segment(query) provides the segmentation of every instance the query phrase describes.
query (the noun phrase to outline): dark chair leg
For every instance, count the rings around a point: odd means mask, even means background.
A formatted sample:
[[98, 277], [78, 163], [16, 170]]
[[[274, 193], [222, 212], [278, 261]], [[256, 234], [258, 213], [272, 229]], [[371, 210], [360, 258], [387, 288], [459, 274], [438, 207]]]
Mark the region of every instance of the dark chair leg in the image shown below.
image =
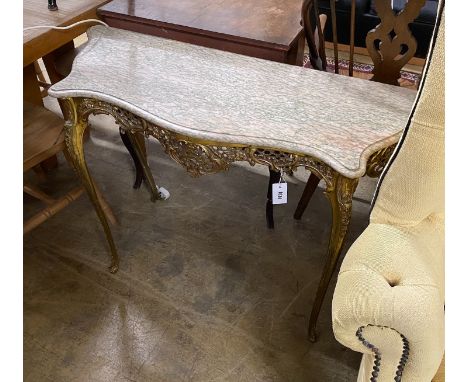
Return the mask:
[[144, 176], [142, 165], [141, 165], [136, 152], [127, 134], [121, 130], [120, 131], [120, 136], [122, 141], [129, 152], [133, 160], [135, 167], [136, 175], [135, 182], [133, 186], [134, 190], [140, 188], [143, 180]]
[[266, 213], [267, 227], [270, 229], [274, 229], [274, 217], [273, 213], [272, 194], [272, 184], [277, 183], [278, 183], [280, 179], [281, 173], [270, 168], [269, 171], [270, 175], [267, 196], [266, 209]]
[[136, 156], [141, 166], [143, 173], [144, 179], [150, 189], [151, 195], [151, 201], [154, 202], [162, 197], [156, 185], [150, 168], [147, 161], [147, 155], [145, 145], [144, 136], [140, 133], [135, 133], [127, 132], [127, 135], [132, 146], [136, 153]]
[[294, 214], [294, 219], [300, 220], [304, 212], [320, 181], [320, 179], [315, 174], [311, 173], [308, 180], [298, 205]]

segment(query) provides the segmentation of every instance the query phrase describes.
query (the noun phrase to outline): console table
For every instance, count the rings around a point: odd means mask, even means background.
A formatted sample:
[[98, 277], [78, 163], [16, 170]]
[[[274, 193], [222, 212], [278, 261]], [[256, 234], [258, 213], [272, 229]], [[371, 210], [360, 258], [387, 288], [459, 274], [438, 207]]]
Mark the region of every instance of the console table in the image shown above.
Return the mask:
[[325, 181], [326, 191], [332, 210], [332, 225], [326, 263], [317, 292], [311, 318], [314, 326], [341, 249], [351, 217], [352, 198], [360, 177], [367, 175], [377, 176], [387, 161], [407, 121], [415, 95], [414, 91], [389, 85], [292, 66], [123, 30], [96, 26], [88, 30], [89, 42], [75, 60], [71, 74], [49, 89], [49, 95], [64, 99], [67, 105], [66, 139], [67, 149], [92, 201], [105, 231], [111, 250], [111, 273], [118, 270], [118, 256], [109, 226], [96, 194], [83, 152], [83, 134], [90, 114], [107, 114], [113, 116], [120, 127], [134, 140], [135, 134], [155, 137], [170, 156], [194, 176], [227, 170], [231, 162], [240, 161], [269, 166], [273, 170], [293, 171], [303, 166]]

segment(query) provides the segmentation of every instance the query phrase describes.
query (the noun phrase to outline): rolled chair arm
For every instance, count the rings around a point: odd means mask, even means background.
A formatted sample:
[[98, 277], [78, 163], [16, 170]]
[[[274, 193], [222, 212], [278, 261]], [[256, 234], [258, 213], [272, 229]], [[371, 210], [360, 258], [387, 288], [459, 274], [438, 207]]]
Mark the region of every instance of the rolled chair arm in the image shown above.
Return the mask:
[[349, 250], [342, 265], [334, 294], [332, 308], [333, 330], [338, 341], [349, 348], [364, 354], [361, 364], [358, 381], [405, 381], [430, 382], [436, 373], [442, 359], [444, 350], [444, 308], [443, 291], [440, 287], [443, 277], [434, 270], [441, 264], [433, 264], [431, 253], [440, 249], [425, 245], [425, 239], [436, 231], [433, 224], [406, 230], [382, 224], [371, 224]]

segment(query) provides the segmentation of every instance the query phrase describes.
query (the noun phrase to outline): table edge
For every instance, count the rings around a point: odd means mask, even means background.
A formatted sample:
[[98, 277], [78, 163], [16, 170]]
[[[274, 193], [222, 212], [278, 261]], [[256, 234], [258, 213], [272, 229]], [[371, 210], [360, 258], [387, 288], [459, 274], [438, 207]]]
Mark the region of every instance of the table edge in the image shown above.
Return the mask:
[[196, 31], [197, 34], [221, 40], [243, 44], [258, 47], [270, 48], [286, 52], [290, 50], [294, 45], [303, 32], [303, 28], [298, 23], [298, 30], [295, 36], [288, 45], [276, 43], [270, 43], [260, 40], [238, 36], [217, 32], [191, 27], [150, 19], [146, 19], [141, 17], [132, 16], [101, 9], [103, 8], [97, 8], [97, 15], [100, 16], [103, 21], [108, 23], [111, 27], [109, 20], [123, 20], [129, 22], [135, 22], [137, 19], [139, 23], [147, 25], [169, 29], [173, 31], [188, 33]]
[[[221, 143], [236, 144], [250, 146], [254, 145], [242, 144], [238, 140], [230, 139], [225, 139], [227, 134], [219, 134], [220, 140], [213, 139], [212, 135], [218, 135], [214, 132], [207, 133], [201, 130], [195, 130], [188, 127], [177, 124], [164, 119], [124, 100], [117, 97], [96, 91], [83, 89], [67, 89], [55, 90], [53, 85], [48, 91], [49, 95], [55, 98], [91, 98], [111, 104], [126, 110], [135, 115], [153, 124], [169, 130], [174, 133], [184, 135], [194, 140], [203, 140], [206, 135], [206, 140]], [[282, 147], [273, 145], [268, 148], [304, 156], [308, 156], [320, 160], [342, 175], [348, 178], [353, 179], [361, 178], [366, 174], [367, 166], [367, 162], [371, 155], [378, 151], [390, 146], [398, 142], [403, 131], [404, 126], [400, 131], [392, 135], [378, 141], [364, 148], [359, 157], [359, 166], [356, 168], [349, 168], [338, 160], [319, 149], [314, 149], [318, 151], [314, 154], [298, 151], [292, 151]], [[192, 137], [195, 131], [200, 137]], [[306, 146], [310, 152], [310, 146]], [[295, 144], [301, 146], [300, 142]], [[264, 148], [262, 145], [257, 148]]]

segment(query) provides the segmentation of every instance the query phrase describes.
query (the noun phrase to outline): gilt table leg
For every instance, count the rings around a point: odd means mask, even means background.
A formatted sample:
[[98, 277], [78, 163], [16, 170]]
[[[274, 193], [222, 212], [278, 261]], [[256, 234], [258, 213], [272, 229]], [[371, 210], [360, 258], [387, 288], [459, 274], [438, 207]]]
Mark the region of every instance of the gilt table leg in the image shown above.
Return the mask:
[[111, 264], [109, 268], [111, 273], [117, 272], [119, 265], [119, 259], [116, 248], [108, 222], [106, 215], [99, 200], [96, 190], [85, 160], [83, 142], [83, 136], [88, 124], [82, 117], [77, 114], [76, 105], [73, 100], [69, 100], [71, 107], [72, 121], [65, 122], [65, 137], [66, 147], [71, 160], [85, 188], [99, 218], [103, 227], [111, 252]]
[[358, 183], [359, 179], [350, 179], [335, 173], [332, 183], [327, 185], [326, 194], [330, 202], [332, 210], [332, 225], [327, 254], [327, 260], [316, 294], [309, 321], [308, 337], [311, 342], [316, 342], [316, 325], [319, 313], [331, 278], [334, 273], [351, 217], [352, 205], [352, 198]]

